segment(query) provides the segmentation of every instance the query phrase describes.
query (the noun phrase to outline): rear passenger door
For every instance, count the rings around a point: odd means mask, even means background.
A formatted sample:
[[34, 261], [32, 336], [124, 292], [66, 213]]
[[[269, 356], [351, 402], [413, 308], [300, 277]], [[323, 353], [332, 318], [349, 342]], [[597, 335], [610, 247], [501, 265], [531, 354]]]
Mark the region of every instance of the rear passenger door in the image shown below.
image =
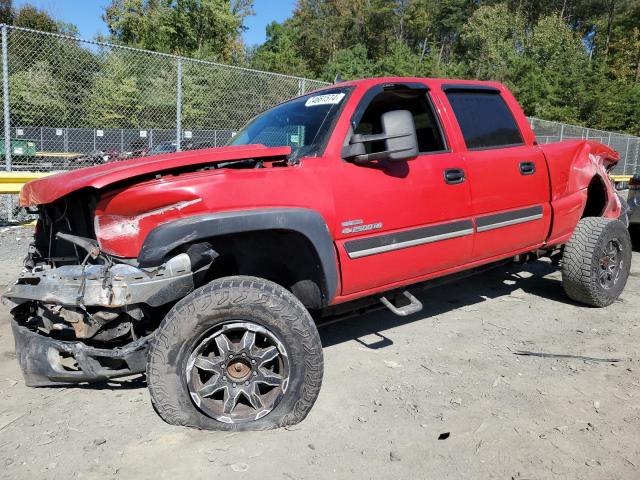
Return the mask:
[[471, 193], [472, 212], [477, 226], [471, 260], [479, 260], [508, 253], [544, 242], [548, 234], [551, 214], [549, 203], [550, 188], [547, 164], [542, 152], [533, 141], [525, 142], [519, 126], [509, 106], [519, 108], [510, 94], [497, 88], [479, 85], [444, 85], [443, 90], [457, 121], [466, 149], [463, 154], [465, 161]]

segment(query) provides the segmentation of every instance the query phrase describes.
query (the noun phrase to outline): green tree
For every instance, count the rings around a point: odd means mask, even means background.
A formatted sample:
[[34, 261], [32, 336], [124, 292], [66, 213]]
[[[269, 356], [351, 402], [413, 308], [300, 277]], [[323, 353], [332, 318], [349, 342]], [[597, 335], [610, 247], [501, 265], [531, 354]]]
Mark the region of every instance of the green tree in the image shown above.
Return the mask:
[[146, 55], [136, 55], [127, 59], [128, 69], [136, 74], [130, 74], [137, 80], [136, 84], [139, 92], [140, 106], [138, 116], [139, 125], [145, 128], [151, 128], [174, 129], [176, 120], [177, 70], [177, 64], [174, 59], [160, 57], [150, 61]]
[[138, 79], [130, 67], [131, 63], [127, 58], [126, 53], [120, 52], [106, 54], [100, 70], [95, 76], [92, 89], [86, 102], [87, 122], [95, 128], [134, 128], [147, 127], [140, 122], [141, 100], [141, 93], [138, 87]]
[[524, 20], [519, 12], [511, 13], [506, 4], [498, 4], [489, 6], [483, 6], [477, 9], [462, 29], [462, 39], [471, 75], [476, 78], [482, 79], [507, 80], [513, 64], [516, 58], [523, 53], [525, 38]]
[[588, 87], [585, 82], [585, 75], [589, 68], [588, 57], [580, 37], [557, 15], [551, 15], [540, 19], [534, 28], [526, 49], [526, 54], [540, 71], [539, 78], [544, 78], [549, 87], [547, 95], [538, 99], [534, 113], [544, 118], [571, 123], [580, 123], [580, 107], [586, 100], [586, 91]]
[[425, 69], [418, 54], [416, 54], [403, 40], [397, 39], [389, 47], [387, 53], [381, 56], [375, 64], [375, 71], [377, 75], [384, 76], [418, 76]]
[[26, 4], [13, 13], [13, 24], [20, 27], [29, 28], [46, 32], [59, 33], [58, 23], [46, 12], [37, 8], [30, 4]]
[[12, 0], [0, 0], [0, 23], [9, 24], [13, 24], [14, 14], [13, 9]]
[[[436, 2], [429, 0], [300, 0], [291, 18], [276, 26], [271, 26], [265, 44], [256, 48], [253, 66], [284, 72], [308, 71], [311, 76], [331, 80], [339, 73], [345, 79], [374, 75], [413, 75], [475, 78], [501, 80], [512, 88], [528, 114], [550, 119], [586, 124], [599, 128], [616, 128], [636, 133], [635, 97], [640, 79], [640, 3], [636, 0], [531, 0], [443, 0]], [[616, 112], [593, 113], [598, 110], [616, 109]]]
[[282, 24], [274, 22], [267, 26], [266, 33], [266, 41], [258, 47], [252, 56], [251, 65], [257, 69], [299, 76], [308, 76], [312, 75], [307, 64], [303, 58], [301, 58], [296, 48], [296, 39], [293, 31]]
[[59, 126], [66, 125], [70, 110], [63, 94], [63, 86], [52, 73], [50, 67], [46, 62], [38, 61], [28, 69], [14, 73], [10, 76], [10, 106], [13, 117], [11, 122], [15, 125], [34, 126]]
[[241, 49], [239, 42], [239, 34], [243, 29], [243, 19], [252, 13], [252, 4], [250, 0], [112, 0], [111, 4], [107, 6], [103, 17], [114, 40], [129, 45], [162, 52], [225, 61], [231, 60]]
[[[19, 30], [11, 30], [8, 41], [11, 77], [10, 100], [16, 107], [12, 110], [14, 123], [18, 122], [23, 125], [31, 124], [35, 126], [46, 125], [83, 126], [80, 119], [84, 118], [83, 103], [91, 88], [92, 74], [98, 66], [94, 54], [74, 40]], [[10, 3], [5, 1], [4, 6], [10, 10], [9, 21], [17, 26], [39, 29], [50, 33], [77, 34], [77, 28], [73, 25], [57, 21], [46, 12], [27, 4], [18, 9], [12, 9]], [[41, 109], [34, 106], [34, 113], [24, 113], [26, 105], [42, 105]], [[45, 102], [46, 88], [50, 84], [50, 100]], [[34, 85], [30, 92], [28, 81]]]
[[333, 81], [339, 75], [343, 80], [347, 80], [370, 77], [376, 74], [376, 65], [368, 57], [367, 47], [362, 44], [357, 44], [349, 48], [338, 50], [334, 55], [332, 61], [327, 64], [322, 74], [322, 78], [327, 81]]
[[352, 46], [348, 40], [350, 33], [358, 32], [363, 34], [363, 24], [357, 11], [361, 2], [356, 1], [336, 0], [330, 2], [323, 0], [300, 0], [292, 18], [284, 22], [285, 28], [291, 29], [293, 37], [297, 39], [296, 46], [300, 55], [305, 59], [307, 64], [315, 76], [319, 76], [327, 64], [333, 60], [337, 51]]

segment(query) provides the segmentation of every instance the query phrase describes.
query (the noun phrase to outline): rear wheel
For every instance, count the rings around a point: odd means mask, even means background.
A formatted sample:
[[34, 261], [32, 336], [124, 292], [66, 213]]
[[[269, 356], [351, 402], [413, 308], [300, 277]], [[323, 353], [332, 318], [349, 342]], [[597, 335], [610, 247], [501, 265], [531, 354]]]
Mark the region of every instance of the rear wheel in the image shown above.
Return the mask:
[[306, 417], [319, 393], [323, 370], [322, 350], [317, 330], [308, 312], [295, 296], [277, 284], [254, 277], [230, 277], [214, 281], [181, 300], [169, 313], [159, 328], [150, 349], [147, 376], [152, 402], [159, 415], [168, 423], [214, 430], [259, 430], [294, 424]]
[[564, 289], [569, 297], [574, 300], [591, 306], [602, 307], [610, 305], [617, 299], [625, 287], [629, 273], [632, 254], [632, 248], [629, 233], [623, 222], [617, 220], [598, 217], [588, 217], [580, 220], [569, 242], [565, 247], [562, 262], [562, 277]]

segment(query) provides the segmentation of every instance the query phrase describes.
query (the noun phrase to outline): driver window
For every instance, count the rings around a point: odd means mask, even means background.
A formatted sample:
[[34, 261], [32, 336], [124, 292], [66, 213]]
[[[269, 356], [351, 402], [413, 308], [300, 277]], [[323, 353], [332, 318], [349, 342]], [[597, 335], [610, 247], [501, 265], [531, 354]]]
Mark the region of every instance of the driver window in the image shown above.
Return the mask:
[[[418, 90], [396, 90], [382, 92], [373, 98], [353, 133], [366, 135], [382, 133], [381, 116], [388, 111], [399, 110], [407, 110], [412, 113], [414, 120], [418, 142], [419, 152], [424, 153], [437, 152], [446, 150], [445, 143], [430, 103], [425, 92]], [[373, 142], [365, 144], [367, 153], [375, 153], [385, 150], [385, 141]]]

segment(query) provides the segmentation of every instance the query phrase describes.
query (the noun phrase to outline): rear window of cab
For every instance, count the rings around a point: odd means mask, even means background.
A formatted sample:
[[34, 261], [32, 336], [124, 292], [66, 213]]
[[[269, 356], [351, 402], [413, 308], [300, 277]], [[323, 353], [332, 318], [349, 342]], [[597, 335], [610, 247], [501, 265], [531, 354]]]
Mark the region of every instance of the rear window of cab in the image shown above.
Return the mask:
[[475, 90], [471, 88], [445, 88], [445, 93], [452, 108], [461, 130], [468, 149], [486, 149], [520, 145], [524, 143], [520, 131], [511, 111], [497, 89]]

